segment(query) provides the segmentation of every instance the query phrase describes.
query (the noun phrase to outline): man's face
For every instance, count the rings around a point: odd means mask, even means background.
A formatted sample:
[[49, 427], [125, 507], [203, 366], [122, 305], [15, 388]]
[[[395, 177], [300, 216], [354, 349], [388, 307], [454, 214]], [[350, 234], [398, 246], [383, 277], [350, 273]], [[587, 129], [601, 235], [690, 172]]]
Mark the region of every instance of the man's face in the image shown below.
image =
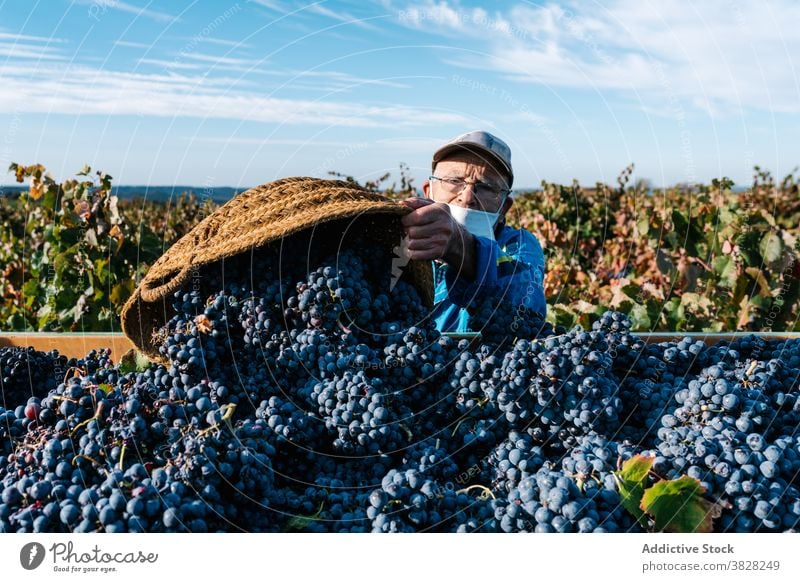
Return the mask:
[[[447, 203], [467, 208], [491, 212], [506, 211], [508, 206], [504, 204], [506, 197], [507, 181], [502, 174], [476, 154], [465, 152], [453, 155], [437, 163], [433, 174], [435, 178], [422, 185], [425, 195], [437, 202]], [[447, 180], [458, 180], [466, 184], [455, 185]]]

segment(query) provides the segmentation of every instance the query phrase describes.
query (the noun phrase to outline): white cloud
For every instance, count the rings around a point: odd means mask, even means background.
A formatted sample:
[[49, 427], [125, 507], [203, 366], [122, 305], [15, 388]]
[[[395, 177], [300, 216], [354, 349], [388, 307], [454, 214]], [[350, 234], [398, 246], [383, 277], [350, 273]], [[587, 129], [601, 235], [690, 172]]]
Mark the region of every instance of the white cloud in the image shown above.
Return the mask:
[[[222, 46], [236, 48], [250, 48], [250, 45], [241, 41], [237, 41], [217, 38], [206, 36], [201, 37], [201, 43], [207, 43]], [[193, 42], [197, 40], [197, 37], [184, 37], [183, 40]]]
[[434, 3], [436, 2], [427, 2], [420, 6], [412, 6], [400, 13], [400, 19], [409, 25], [420, 29], [425, 28], [431, 23], [447, 27], [456, 31], [461, 31], [465, 28], [460, 14], [446, 2]]
[[389, 78], [378, 78], [360, 77], [341, 71], [323, 71], [290, 69], [258, 68], [267, 61], [261, 59], [252, 59], [228, 57], [198, 53], [182, 53], [171, 59], [143, 57], [136, 62], [140, 65], [152, 65], [168, 73], [179, 71], [198, 71], [227, 73], [235, 71], [256, 75], [282, 78], [281, 82], [276, 83], [275, 88], [294, 91], [305, 90], [329, 93], [349, 91], [367, 85], [406, 89], [411, 85]]
[[332, 10], [327, 8], [321, 3], [316, 3], [308, 6], [308, 9], [312, 12], [330, 19], [357, 26], [369, 30], [376, 31], [379, 30], [372, 25], [367, 21], [377, 17], [362, 18], [358, 18], [348, 13], [341, 10]]
[[58, 60], [64, 58], [52, 47], [28, 44], [12, 43], [8, 43], [0, 42], [0, 56], [10, 59], [24, 59], [47, 60]]
[[[343, 10], [341, 5], [337, 6], [335, 10], [326, 7], [327, 0], [319, 0], [316, 2], [297, 2], [291, 5], [275, 0], [250, 0], [272, 11], [277, 12], [284, 16], [290, 13], [293, 16], [300, 16], [314, 14], [339, 22], [356, 26], [363, 29], [379, 32], [379, 29], [368, 21], [378, 18], [384, 18], [384, 16], [370, 16], [365, 18], [361, 18], [354, 16], [350, 13]], [[356, 2], [353, 6], [360, 6]]]
[[[267, 75], [287, 77], [287, 86], [294, 89], [298, 87], [297, 81], [301, 80], [309, 82], [319, 80], [325, 83], [325, 87], [332, 91], [354, 88], [359, 86], [368, 85], [384, 86], [394, 88], [409, 88], [409, 85], [390, 78], [376, 78], [360, 77], [339, 71], [303, 70], [270, 70], [262, 72]], [[320, 88], [309, 83], [303, 86]]]
[[12, 65], [3, 69], [4, 81], [0, 86], [0, 109], [40, 113], [58, 113], [76, 115], [134, 115], [152, 117], [197, 117], [295, 125], [309, 124], [348, 127], [413, 127], [431, 124], [463, 124], [466, 120], [459, 114], [393, 104], [382, 106], [324, 100], [276, 98], [239, 90], [240, 79], [175, 73], [161, 74], [127, 73], [76, 65], [66, 67], [40, 65], [35, 73], [38, 82], [30, 83], [31, 70], [24, 66]]
[[153, 48], [153, 45], [145, 43], [136, 42], [130, 41], [118, 40], [114, 42], [115, 45], [120, 46], [134, 48], [138, 48], [149, 49]]
[[253, 2], [271, 10], [283, 13], [289, 10], [283, 3], [276, 0], [252, 0]]
[[[64, 58], [59, 53], [59, 44], [64, 43], [63, 39], [4, 32], [0, 32], [0, 57], [5, 57], [9, 59], [59, 60]], [[1, 71], [4, 65], [0, 65]]]
[[172, 60], [152, 58], [142, 58], [137, 61], [140, 65], [153, 65], [168, 70], [194, 70], [194, 71], [208, 68], [208, 66], [204, 64], [195, 62], [194, 63], [184, 62], [176, 59]]
[[[700, 3], [685, 1], [664, 3], [653, 0], [615, 0], [601, 4], [573, 2], [561, 5], [552, 3], [541, 6], [518, 4], [502, 15], [480, 15], [476, 9], [461, 8], [459, 2], [429, 1], [411, 4], [399, 12], [399, 23], [452, 37], [453, 32], [469, 36], [469, 48], [487, 53], [486, 57], [442, 57], [460, 66], [497, 72], [516, 81], [593, 90], [626, 92], [650, 108], [676, 102], [714, 114], [733, 114], [749, 108], [786, 113], [800, 113], [800, 38], [796, 33], [796, 23], [800, 21], [800, 5], [790, 0], [751, 3], [719, 0]], [[480, 46], [474, 43], [478, 37], [484, 39]], [[474, 25], [484, 19], [483, 29]]]
[[138, 60], [138, 64], [155, 65], [167, 71], [185, 70], [204, 71], [223, 71], [256, 72], [255, 67], [264, 61], [260, 59], [248, 59], [211, 55], [195, 52], [182, 52], [172, 59], [152, 58], [142, 58]]
[[246, 67], [250, 68], [265, 61], [262, 59], [249, 59], [212, 55], [194, 52], [196, 53], [187, 53], [180, 55], [188, 59], [210, 64], [224, 66]]
[[37, 36], [27, 35], [15, 33], [10, 33], [0, 32], [0, 40], [9, 40], [17, 42], [43, 42], [48, 44], [65, 42], [64, 40], [56, 38]]
[[438, 34], [451, 37], [468, 37], [472, 39], [486, 39], [491, 34], [508, 34], [512, 29], [511, 23], [497, 12], [491, 14], [482, 8], [462, 8], [458, 2], [427, 0], [423, 3], [413, 4], [399, 10], [397, 16], [400, 22], [407, 26], [433, 34]]

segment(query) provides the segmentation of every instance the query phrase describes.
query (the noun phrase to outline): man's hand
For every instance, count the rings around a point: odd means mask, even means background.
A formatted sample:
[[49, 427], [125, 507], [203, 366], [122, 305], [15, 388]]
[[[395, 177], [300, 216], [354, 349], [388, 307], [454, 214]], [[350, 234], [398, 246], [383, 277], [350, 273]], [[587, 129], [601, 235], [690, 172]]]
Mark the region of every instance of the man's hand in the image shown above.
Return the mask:
[[402, 223], [408, 237], [408, 247], [410, 258], [417, 260], [441, 260], [455, 268], [460, 276], [472, 281], [475, 275], [475, 242], [471, 234], [452, 218], [448, 205], [423, 198], [408, 198], [401, 203], [414, 210], [402, 218]]
[[410, 198], [401, 203], [414, 210], [402, 218], [402, 223], [408, 238], [408, 249], [412, 259], [421, 260], [436, 260], [443, 259], [449, 249], [451, 239], [459, 226], [452, 217], [446, 204], [437, 203], [432, 200], [420, 198]]

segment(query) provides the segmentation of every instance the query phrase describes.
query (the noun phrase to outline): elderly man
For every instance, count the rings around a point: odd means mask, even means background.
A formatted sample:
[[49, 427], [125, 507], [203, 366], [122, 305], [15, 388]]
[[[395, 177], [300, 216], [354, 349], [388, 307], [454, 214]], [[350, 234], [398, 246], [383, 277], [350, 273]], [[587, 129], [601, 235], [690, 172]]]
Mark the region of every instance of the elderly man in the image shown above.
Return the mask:
[[414, 210], [402, 219], [408, 238], [408, 248], [411, 259], [434, 261], [435, 304], [434, 315], [439, 330], [455, 332], [477, 331], [470, 329], [468, 307], [489, 299], [519, 312], [545, 315], [546, 307], [543, 289], [544, 257], [540, 244], [531, 233], [505, 225], [505, 217], [513, 202], [510, 194], [514, 176], [511, 161], [511, 153], [507, 143], [485, 131], [474, 131], [457, 137], [441, 146], [433, 155], [431, 176], [423, 185], [424, 198], [407, 198], [403, 203]]

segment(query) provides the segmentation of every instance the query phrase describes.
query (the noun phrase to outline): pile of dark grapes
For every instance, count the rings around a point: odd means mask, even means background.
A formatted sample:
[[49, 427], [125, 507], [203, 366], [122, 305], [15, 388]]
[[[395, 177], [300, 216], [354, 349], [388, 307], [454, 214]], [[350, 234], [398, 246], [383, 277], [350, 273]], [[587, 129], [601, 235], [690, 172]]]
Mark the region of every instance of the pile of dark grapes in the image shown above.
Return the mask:
[[69, 367], [76, 364], [76, 360], [69, 361], [66, 357], [59, 355], [56, 350], [45, 353], [37, 351], [32, 348], [2, 348], [0, 352], [0, 389], [3, 399], [0, 403], [3, 407], [8, 408], [14, 404], [26, 401], [30, 397], [42, 397], [46, 395], [57, 386]]
[[[800, 523], [800, 343], [765, 342], [752, 336], [711, 346], [689, 340], [650, 345], [630, 332], [630, 322], [620, 313], [607, 312], [589, 329], [558, 330], [509, 304], [483, 299], [472, 312], [483, 339], [476, 343], [437, 332], [415, 288], [403, 278], [391, 285], [391, 252], [363, 239], [341, 247], [293, 239], [205, 268], [173, 296], [173, 316], [156, 337], [163, 361], [134, 371], [111, 362], [109, 351], [92, 352], [80, 360], [15, 348], [0, 348], [0, 532], [213, 532], [236, 531], [273, 532], [632, 532], [643, 528], [622, 506], [616, 472], [624, 461], [639, 453], [653, 456], [653, 474], [667, 479], [687, 475], [700, 481], [721, 515], [713, 522], [716, 531], [795, 531]], [[309, 250], [294, 257], [289, 248]]]

